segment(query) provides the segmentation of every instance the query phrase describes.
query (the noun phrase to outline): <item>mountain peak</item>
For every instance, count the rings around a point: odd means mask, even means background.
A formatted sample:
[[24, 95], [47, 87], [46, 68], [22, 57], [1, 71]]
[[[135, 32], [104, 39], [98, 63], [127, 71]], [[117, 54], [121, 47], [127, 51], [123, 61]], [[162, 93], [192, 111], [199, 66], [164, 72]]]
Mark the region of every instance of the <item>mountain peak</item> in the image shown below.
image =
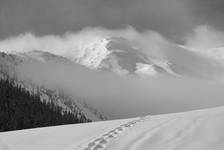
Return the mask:
[[110, 43], [110, 39], [108, 38], [96, 38], [90, 42], [87, 42], [87, 44], [81, 45], [81, 48], [82, 52], [76, 60], [76, 62], [88, 67], [94, 69], [98, 68], [101, 63], [110, 53], [110, 51], [108, 49], [108, 43]]

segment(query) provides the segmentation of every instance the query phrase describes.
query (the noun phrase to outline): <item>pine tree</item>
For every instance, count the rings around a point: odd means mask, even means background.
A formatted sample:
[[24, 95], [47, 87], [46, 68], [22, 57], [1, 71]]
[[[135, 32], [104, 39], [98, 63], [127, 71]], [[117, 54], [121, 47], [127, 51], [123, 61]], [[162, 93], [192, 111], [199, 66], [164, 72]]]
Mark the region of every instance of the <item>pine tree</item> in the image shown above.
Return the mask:
[[12, 81], [6, 80], [0, 80], [0, 131], [7, 131], [14, 130], [31, 128], [58, 125], [87, 122], [89, 121], [83, 114], [80, 118], [76, 117], [79, 115], [74, 115], [73, 113], [67, 112], [62, 113], [60, 107], [55, 105], [53, 102], [48, 103], [44, 102], [41, 102], [39, 95], [32, 95], [27, 91], [20, 86], [14, 86]]

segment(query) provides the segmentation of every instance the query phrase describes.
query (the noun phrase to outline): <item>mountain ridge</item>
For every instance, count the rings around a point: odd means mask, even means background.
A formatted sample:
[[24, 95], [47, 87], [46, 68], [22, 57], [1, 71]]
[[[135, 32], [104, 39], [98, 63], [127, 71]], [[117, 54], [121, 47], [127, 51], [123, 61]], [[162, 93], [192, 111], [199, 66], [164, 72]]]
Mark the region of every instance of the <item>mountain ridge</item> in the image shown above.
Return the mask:
[[[88, 119], [92, 121], [94, 121], [105, 120], [106, 118], [96, 110], [87, 105], [80, 101], [76, 100], [73, 99], [68, 96], [64, 95], [62, 90], [56, 88], [52, 89], [50, 89], [44, 86], [38, 85], [29, 80], [21, 81], [18, 78], [15, 70], [16, 70], [17, 65], [18, 65], [27, 59], [31, 59], [33, 61], [39, 61], [41, 60], [31, 57], [25, 58], [29, 55], [23, 54], [17, 54], [19, 55], [10, 54], [0, 53], [0, 78], [4, 80], [11, 80], [15, 86], [20, 86], [25, 89], [25, 90], [30, 92], [30, 94], [37, 94], [39, 95], [42, 102], [44, 101], [47, 102], [52, 102], [56, 105], [60, 106], [62, 109], [62, 113], [65, 112], [70, 112], [78, 116], [83, 116], [83, 115]], [[46, 54], [44, 58], [49, 58], [45, 61], [55, 61], [53, 60], [58, 58], [54, 55], [49, 53], [44, 53], [37, 51], [35, 51], [35, 53]], [[64, 57], [59, 57], [60, 59], [66, 63], [70, 62], [63, 58]], [[41, 62], [43, 62], [42, 58]], [[23, 56], [25, 55], [26, 57]]]

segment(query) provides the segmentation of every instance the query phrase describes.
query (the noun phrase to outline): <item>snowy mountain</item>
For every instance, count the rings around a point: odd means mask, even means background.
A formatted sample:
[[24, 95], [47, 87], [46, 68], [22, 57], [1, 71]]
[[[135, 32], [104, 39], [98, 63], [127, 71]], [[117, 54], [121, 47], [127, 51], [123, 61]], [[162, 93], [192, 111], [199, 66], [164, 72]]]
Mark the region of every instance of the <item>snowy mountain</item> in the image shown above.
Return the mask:
[[224, 116], [224, 110], [223, 106], [218, 108], [206, 109], [180, 113], [141, 117], [118, 120], [72, 125], [68, 125], [27, 130], [10, 132], [0, 133], [0, 149], [9, 150], [60, 150], [64, 149], [69, 150], [108, 150], [106, 149], [115, 150], [144, 150], [148, 149], [161, 150], [177, 150], [175, 149], [183, 150], [209, 150], [213, 149], [218, 150], [222, 150], [224, 145], [222, 132], [224, 123], [223, 114]]
[[[59, 62], [70, 63], [74, 62], [81, 65], [93, 70], [100, 70], [112, 72], [118, 74], [132, 74], [154, 76], [160, 74], [166, 74], [177, 77], [190, 77], [204, 79], [208, 79], [221, 78], [224, 74], [224, 65], [222, 56], [223, 48], [215, 48], [207, 50], [201, 51], [186, 46], [174, 44], [167, 43], [163, 48], [158, 48], [155, 46], [147, 47], [149, 46], [144, 47], [144, 44], [123, 37], [109, 36], [95, 36], [97, 37], [86, 39], [80, 39], [81, 42], [77, 42], [74, 47], [59, 53], [56, 51], [49, 49], [40, 49], [40, 51], [36, 51], [28, 49], [24, 52], [17, 53], [12, 50], [10, 52], [20, 57], [20, 59], [28, 58], [31, 60], [35, 60], [41, 62], [49, 61], [56, 62], [61, 61]], [[58, 59], [54, 60], [56, 55]], [[8, 51], [3, 49], [2, 51]]]
[[[82, 53], [80, 56], [79, 54], [77, 58], [73, 59], [78, 63], [92, 69], [97, 69], [110, 71], [119, 74], [125, 74], [132, 73], [130, 74], [141, 73], [150, 75], [154, 75], [158, 72], [167, 72], [160, 66], [162, 65], [158, 65], [159, 63], [153, 63], [146, 55], [127, 40], [123, 38], [119, 37], [106, 37], [104, 38], [99, 38], [95, 40], [89, 44], [82, 46]], [[162, 62], [164, 67], [165, 66], [165, 62]]]
[[37, 62], [46, 63], [72, 63], [72, 62], [62, 57], [51, 54], [46, 52], [36, 51], [31, 51], [33, 52], [24, 53], [12, 54], [0, 53], [0, 78], [3, 79], [8, 79], [13, 81], [15, 86], [20, 86], [31, 93], [32, 94], [37, 94], [41, 97], [41, 101], [48, 102], [52, 102], [56, 105], [61, 107], [62, 109], [62, 113], [66, 111], [67, 112], [71, 112], [75, 115], [79, 117], [84, 117], [88, 120], [90, 121], [94, 121], [105, 120], [106, 118], [95, 109], [93, 108], [83, 101], [78, 100], [68, 96], [60, 89], [58, 88], [51, 88], [47, 87], [44, 85], [40, 85], [33, 82], [29, 79], [24, 79], [19, 78], [18, 74], [17, 70], [16, 72], [18, 66], [23, 63]]
[[[65, 52], [72, 55], [57, 55], [46, 51], [52, 51], [46, 49], [7, 54], [2, 53], [0, 61], [1, 73], [5, 74], [18, 81], [26, 81], [28, 85], [32, 84], [38, 87], [42, 87], [51, 91], [58, 91], [48, 93], [63, 93], [66, 91], [65, 95], [70, 99], [81, 102], [80, 107], [84, 107], [86, 111], [91, 110], [89, 114], [94, 114], [97, 112], [93, 107], [102, 112], [111, 118], [116, 119], [122, 117], [127, 114], [138, 115], [131, 112], [138, 100], [143, 106], [145, 103], [144, 110], [140, 113], [144, 114], [148, 112], [148, 108], [153, 109], [152, 103], [157, 106], [156, 113], [163, 113], [182, 110], [188, 110], [192, 108], [200, 108], [211, 106], [217, 106], [217, 102], [222, 106], [222, 92], [218, 89], [222, 89], [220, 85], [207, 82], [224, 81], [224, 64], [218, 59], [209, 57], [187, 47], [171, 44], [166, 45], [165, 49], [153, 47], [141, 47], [141, 44], [132, 41], [121, 37], [101, 37], [80, 43], [80, 50], [71, 49], [71, 53]], [[177, 106], [175, 110], [170, 107], [166, 107], [163, 109], [158, 109], [163, 105], [168, 105], [173, 100]], [[126, 103], [120, 104], [121, 100], [129, 102], [132, 106], [130, 110], [125, 108]], [[195, 100], [199, 98], [203, 100], [203, 107], [201, 103], [195, 104]], [[192, 100], [186, 100], [188, 95], [193, 92]], [[188, 105], [183, 106], [182, 101], [186, 101]], [[196, 89], [200, 89], [204, 92], [196, 92]], [[162, 94], [157, 94], [157, 91], [162, 92]], [[164, 102], [164, 97], [169, 100]], [[181, 91], [177, 95], [177, 90]], [[99, 114], [96, 118], [101, 118]], [[194, 85], [195, 89], [190, 86]], [[89, 107], [85, 104], [93, 106]], [[145, 86], [145, 89], [140, 89]], [[70, 93], [69, 97], [67, 91]], [[57, 89], [54, 87], [60, 87]], [[120, 107], [115, 106], [120, 105]]]
[[87, 67], [93, 69], [108, 71], [113, 72], [119, 74], [142, 74], [152, 76], [159, 74], [167, 74], [172, 76], [181, 77], [181, 76], [205, 79], [212, 79], [217, 77], [221, 77], [224, 73], [224, 67], [223, 60], [221, 60], [219, 53], [222, 53], [222, 48], [215, 51], [215, 56], [210, 57], [210, 53], [214, 54], [214, 51], [210, 49], [209, 54], [206, 55], [190, 48], [183, 46], [173, 44], [169, 44], [163, 49], [157, 49], [153, 47], [144, 47], [138, 46], [139, 44], [126, 39], [121, 37], [101, 37], [91, 41], [91, 42], [82, 43], [80, 47], [81, 54], [76, 55], [72, 55], [67, 58], [71, 59], [77, 63]]

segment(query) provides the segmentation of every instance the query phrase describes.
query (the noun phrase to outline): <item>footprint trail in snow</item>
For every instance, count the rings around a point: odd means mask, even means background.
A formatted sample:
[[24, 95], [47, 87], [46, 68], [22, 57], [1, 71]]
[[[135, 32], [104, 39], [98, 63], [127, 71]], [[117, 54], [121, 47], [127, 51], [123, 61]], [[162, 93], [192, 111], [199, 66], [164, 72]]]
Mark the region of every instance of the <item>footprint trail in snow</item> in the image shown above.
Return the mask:
[[144, 117], [140, 117], [140, 118], [129, 122], [121, 125], [118, 127], [112, 130], [98, 138], [89, 143], [87, 147], [83, 149], [86, 150], [109, 150], [106, 146], [109, 141], [119, 136], [119, 134], [120, 134], [127, 129], [144, 120], [146, 118]]

